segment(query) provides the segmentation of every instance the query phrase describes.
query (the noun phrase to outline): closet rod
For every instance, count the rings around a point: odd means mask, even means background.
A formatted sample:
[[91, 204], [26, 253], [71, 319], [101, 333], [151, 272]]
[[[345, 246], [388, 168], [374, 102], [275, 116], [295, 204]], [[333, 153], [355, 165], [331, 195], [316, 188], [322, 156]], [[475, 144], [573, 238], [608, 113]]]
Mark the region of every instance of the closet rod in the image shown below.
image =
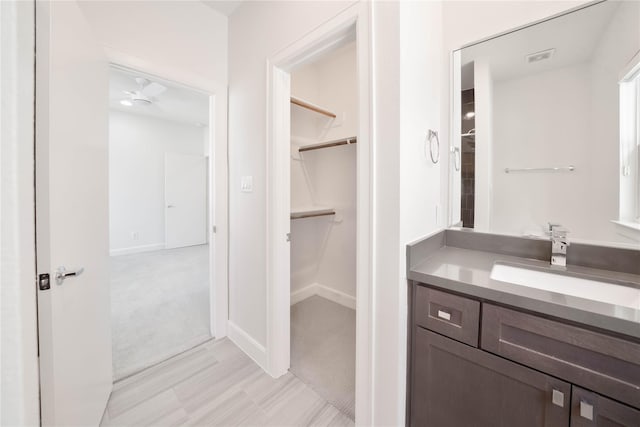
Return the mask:
[[324, 216], [335, 215], [335, 211], [331, 211], [329, 212], [305, 213], [292, 213], [290, 217], [291, 220], [315, 217]]
[[338, 146], [345, 145], [353, 144], [357, 143], [357, 137], [351, 137], [349, 138], [345, 138], [337, 140], [330, 141], [318, 144], [304, 146], [299, 148], [298, 151], [301, 152], [320, 149]]
[[290, 100], [291, 103], [318, 113], [332, 118], [337, 118], [336, 114], [330, 111], [318, 106], [311, 103], [295, 97], [291, 97]]

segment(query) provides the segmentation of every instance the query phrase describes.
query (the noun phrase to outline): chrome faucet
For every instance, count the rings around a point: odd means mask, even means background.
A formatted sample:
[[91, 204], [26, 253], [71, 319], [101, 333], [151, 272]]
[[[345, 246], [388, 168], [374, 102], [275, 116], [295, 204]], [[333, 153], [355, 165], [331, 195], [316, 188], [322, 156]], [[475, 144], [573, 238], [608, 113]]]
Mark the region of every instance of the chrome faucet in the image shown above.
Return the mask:
[[551, 265], [557, 266], [566, 267], [566, 262], [567, 248], [570, 244], [567, 236], [568, 230], [564, 228], [559, 224], [553, 224], [549, 223], [549, 231], [551, 238], [552, 249], [551, 260]]

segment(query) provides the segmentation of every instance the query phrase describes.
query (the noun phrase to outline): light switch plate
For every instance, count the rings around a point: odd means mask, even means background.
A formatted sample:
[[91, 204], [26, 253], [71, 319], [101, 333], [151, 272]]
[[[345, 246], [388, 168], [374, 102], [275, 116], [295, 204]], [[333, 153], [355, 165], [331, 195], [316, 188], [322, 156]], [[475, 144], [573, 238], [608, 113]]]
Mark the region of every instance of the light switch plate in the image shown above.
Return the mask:
[[253, 190], [253, 177], [251, 176], [242, 176], [241, 179], [241, 191], [244, 192], [252, 192]]

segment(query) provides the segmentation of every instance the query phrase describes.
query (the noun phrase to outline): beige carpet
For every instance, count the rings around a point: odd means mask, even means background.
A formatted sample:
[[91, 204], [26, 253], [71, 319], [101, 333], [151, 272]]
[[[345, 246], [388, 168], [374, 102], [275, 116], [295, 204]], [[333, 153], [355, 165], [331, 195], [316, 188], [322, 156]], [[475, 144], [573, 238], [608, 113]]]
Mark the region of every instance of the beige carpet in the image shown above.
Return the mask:
[[211, 338], [209, 330], [209, 282], [208, 245], [195, 246], [111, 257], [111, 299], [113, 364], [115, 380], [125, 377], [185, 351]]
[[291, 306], [291, 372], [312, 388], [320, 395], [353, 420], [355, 416], [355, 344], [356, 340], [355, 327], [355, 310], [340, 305], [318, 296], [314, 296]]

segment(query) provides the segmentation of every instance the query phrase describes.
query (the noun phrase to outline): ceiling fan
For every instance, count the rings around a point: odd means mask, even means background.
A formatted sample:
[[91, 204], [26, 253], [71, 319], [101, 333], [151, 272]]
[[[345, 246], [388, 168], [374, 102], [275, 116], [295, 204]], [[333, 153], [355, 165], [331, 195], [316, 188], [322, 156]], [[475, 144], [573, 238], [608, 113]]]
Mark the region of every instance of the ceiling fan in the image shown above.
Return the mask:
[[156, 82], [152, 82], [144, 77], [138, 77], [134, 79], [138, 85], [138, 89], [134, 91], [122, 91], [129, 96], [119, 102], [126, 106], [148, 106], [152, 104], [156, 101], [158, 96], [168, 89], [166, 87]]

